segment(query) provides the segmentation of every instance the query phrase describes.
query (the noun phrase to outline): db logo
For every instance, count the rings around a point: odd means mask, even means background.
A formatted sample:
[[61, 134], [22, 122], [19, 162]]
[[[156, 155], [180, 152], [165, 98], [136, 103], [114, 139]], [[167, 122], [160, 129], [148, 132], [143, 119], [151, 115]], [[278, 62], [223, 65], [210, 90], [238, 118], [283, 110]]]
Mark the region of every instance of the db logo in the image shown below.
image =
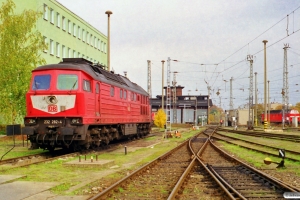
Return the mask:
[[57, 105], [48, 105], [48, 112], [57, 112]]

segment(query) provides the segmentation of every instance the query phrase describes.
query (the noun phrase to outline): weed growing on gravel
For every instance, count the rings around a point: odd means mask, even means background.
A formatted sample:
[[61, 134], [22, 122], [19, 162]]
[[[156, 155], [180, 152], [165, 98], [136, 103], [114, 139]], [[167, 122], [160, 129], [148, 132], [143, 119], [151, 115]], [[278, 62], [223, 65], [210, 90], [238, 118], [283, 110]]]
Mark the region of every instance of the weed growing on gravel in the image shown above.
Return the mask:
[[52, 188], [51, 191], [52, 191], [59, 194], [63, 194], [63, 192], [69, 189], [72, 185], [71, 183], [63, 183], [59, 185]]

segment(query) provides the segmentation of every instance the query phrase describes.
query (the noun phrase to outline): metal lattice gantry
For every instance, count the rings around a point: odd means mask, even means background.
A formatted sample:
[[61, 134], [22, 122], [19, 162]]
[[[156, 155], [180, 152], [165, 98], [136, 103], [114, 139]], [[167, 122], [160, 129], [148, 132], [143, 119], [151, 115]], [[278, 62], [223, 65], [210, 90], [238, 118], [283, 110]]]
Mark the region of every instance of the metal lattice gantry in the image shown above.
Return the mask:
[[175, 71], [174, 73], [173, 71], [173, 83], [172, 81], [173, 89], [172, 95], [173, 97], [173, 123], [177, 123], [177, 103], [176, 105], [177, 101], [176, 103], [177, 98], [176, 91], [176, 83], [177, 85], [176, 78], [176, 73], [179, 73]]
[[284, 44], [284, 61], [283, 66], [284, 64], [283, 69], [283, 89], [282, 93], [284, 110], [287, 111], [289, 103], [289, 86], [288, 81], [289, 83], [288, 78], [288, 70], [287, 53], [287, 49], [289, 48], [289, 44]]
[[148, 85], [147, 83], [148, 89], [147, 87], [148, 90], [147, 91], [149, 95], [149, 98], [152, 98], [152, 94], [151, 79], [151, 61], [149, 60], [147, 60], [148, 66], [148, 83], [147, 81]]
[[250, 63], [250, 75], [249, 92], [249, 112], [248, 119], [249, 123], [248, 125], [248, 129], [253, 129], [253, 113], [252, 109], [253, 105], [253, 55], [249, 55], [248, 54], [247, 59]]
[[171, 113], [171, 95], [170, 78], [170, 72], [171, 74], [170, 65], [170, 57], [168, 57], [167, 70], [167, 92], [166, 96], [167, 94], [166, 105], [166, 109], [167, 121], [166, 125], [167, 130], [171, 131], [171, 115], [170, 117]]

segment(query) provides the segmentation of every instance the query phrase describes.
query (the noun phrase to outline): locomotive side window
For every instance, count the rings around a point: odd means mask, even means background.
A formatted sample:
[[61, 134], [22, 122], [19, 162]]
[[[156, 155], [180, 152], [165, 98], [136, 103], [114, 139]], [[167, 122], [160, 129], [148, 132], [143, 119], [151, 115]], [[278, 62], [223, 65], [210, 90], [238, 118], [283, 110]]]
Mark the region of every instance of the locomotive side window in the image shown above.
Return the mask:
[[62, 74], [58, 75], [57, 85], [57, 89], [60, 90], [77, 90], [78, 88], [78, 79], [77, 75], [71, 74]]
[[83, 80], [83, 90], [88, 91], [86, 92], [91, 92], [91, 85], [90, 81], [86, 80]]
[[128, 91], [124, 90], [124, 99], [128, 98], [127, 97], [127, 92]]
[[96, 94], [99, 94], [100, 92], [100, 86], [98, 82], [96, 85], [96, 89], [95, 90]]
[[121, 100], [123, 97], [123, 91], [124, 90], [120, 89], [120, 96]]
[[111, 87], [110, 90], [110, 96], [113, 97], [114, 95], [114, 87]]
[[46, 90], [50, 88], [50, 86], [51, 76], [49, 75], [36, 75], [34, 78], [32, 85], [32, 90]]
[[131, 101], [133, 101], [133, 93], [131, 91], [130, 96]]

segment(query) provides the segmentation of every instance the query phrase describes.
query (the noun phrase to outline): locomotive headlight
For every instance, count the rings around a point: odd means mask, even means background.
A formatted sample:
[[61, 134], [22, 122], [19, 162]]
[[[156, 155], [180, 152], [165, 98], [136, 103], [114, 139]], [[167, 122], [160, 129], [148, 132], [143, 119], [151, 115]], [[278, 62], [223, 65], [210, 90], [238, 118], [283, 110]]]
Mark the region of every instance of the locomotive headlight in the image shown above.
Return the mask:
[[36, 124], [37, 120], [32, 118], [27, 118], [24, 120], [24, 124], [28, 124], [31, 125]]
[[75, 124], [79, 125], [77, 124], [82, 124], [82, 118], [72, 118], [71, 120], [71, 124], [77, 125]]

